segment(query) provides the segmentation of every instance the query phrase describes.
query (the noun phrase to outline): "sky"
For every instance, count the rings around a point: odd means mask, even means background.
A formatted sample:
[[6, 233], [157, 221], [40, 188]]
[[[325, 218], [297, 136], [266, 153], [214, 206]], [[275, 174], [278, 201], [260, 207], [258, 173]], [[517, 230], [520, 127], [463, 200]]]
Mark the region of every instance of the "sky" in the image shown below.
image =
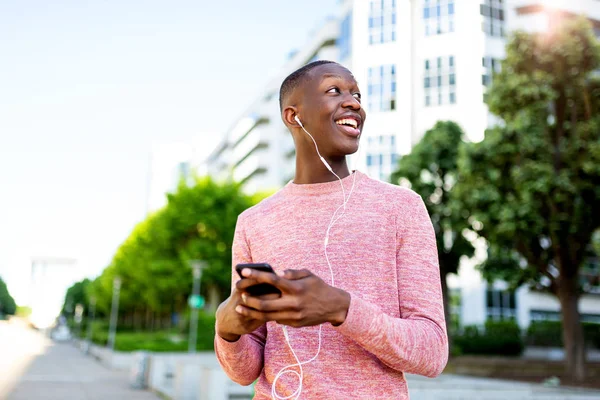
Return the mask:
[[31, 256], [68, 257], [78, 259], [72, 278], [95, 277], [108, 265], [115, 251], [137, 222], [145, 218], [150, 152], [153, 143], [196, 140], [225, 131], [260, 92], [261, 88], [285, 61], [290, 51], [303, 45], [328, 15], [336, 15], [337, 0], [311, 0], [293, 1], [271, 0], [238, 1], [172, 0], [87, 0], [2, 0], [0, 4], [0, 275], [19, 304], [27, 301]]

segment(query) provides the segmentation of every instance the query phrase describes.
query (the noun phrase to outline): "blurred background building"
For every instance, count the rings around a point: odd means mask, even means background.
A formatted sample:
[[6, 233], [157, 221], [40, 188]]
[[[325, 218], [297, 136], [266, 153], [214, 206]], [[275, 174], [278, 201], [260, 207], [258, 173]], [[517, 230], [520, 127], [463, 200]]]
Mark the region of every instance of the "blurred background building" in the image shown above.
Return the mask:
[[149, 163], [149, 167], [146, 202], [146, 213], [152, 212], [164, 206], [167, 201], [166, 193], [174, 192], [181, 181], [190, 182], [195, 174], [204, 175], [212, 174], [213, 170], [209, 171], [207, 168], [210, 164], [205, 161], [212, 151], [219, 138], [219, 134], [204, 134], [198, 135], [198, 139], [190, 143], [186, 142], [153, 143]]
[[30, 320], [35, 326], [42, 329], [49, 327], [54, 323], [56, 316], [60, 314], [68, 287], [72, 285], [78, 277], [77, 265], [76, 260], [70, 258], [52, 257], [34, 257], [31, 261], [31, 270], [28, 306], [32, 309]]
[[318, 27], [303, 48], [291, 52], [283, 69], [270, 79], [243, 114], [235, 120], [206, 161], [206, 169], [214, 176], [218, 178], [232, 177], [235, 181], [243, 183], [246, 190], [252, 192], [279, 188], [293, 177], [294, 167], [294, 145], [290, 134], [281, 119], [279, 108], [279, 88], [284, 78], [296, 69], [309, 62], [321, 59], [337, 60], [339, 51], [336, 42], [338, 37], [339, 25], [337, 19], [331, 18]]
[[[481, 141], [487, 128], [499, 122], [484, 103], [484, 96], [494, 73], [499, 71], [505, 54], [506, 38], [510, 32], [520, 29], [532, 32], [548, 32], [563, 19], [583, 14], [592, 22], [600, 37], [600, 2], [596, 0], [478, 0], [466, 1], [444, 0], [340, 0], [338, 16], [326, 20], [317, 28], [303, 47], [290, 52], [288, 62], [249, 103], [247, 110], [234, 121], [197, 169], [218, 179], [232, 179], [241, 182], [247, 192], [278, 189], [293, 178], [295, 154], [291, 136], [281, 120], [278, 101], [279, 86], [287, 75], [304, 64], [321, 59], [336, 61], [350, 68], [359, 83], [368, 117], [361, 144], [361, 152], [349, 163], [377, 179], [387, 181], [402, 155], [407, 153], [438, 120], [452, 120], [461, 125], [469, 141]], [[480, 242], [476, 258], [462, 263], [459, 275], [449, 279], [452, 296], [452, 312], [462, 325], [482, 324], [488, 319], [515, 319], [523, 329], [533, 320], [559, 320], [560, 305], [554, 296], [525, 287], [510, 292], [502, 281], [488, 286], [475, 267], [485, 256], [485, 246]], [[583, 295], [579, 305], [582, 320], [600, 322], [600, 293]], [[179, 169], [186, 165], [183, 157], [169, 167]]]

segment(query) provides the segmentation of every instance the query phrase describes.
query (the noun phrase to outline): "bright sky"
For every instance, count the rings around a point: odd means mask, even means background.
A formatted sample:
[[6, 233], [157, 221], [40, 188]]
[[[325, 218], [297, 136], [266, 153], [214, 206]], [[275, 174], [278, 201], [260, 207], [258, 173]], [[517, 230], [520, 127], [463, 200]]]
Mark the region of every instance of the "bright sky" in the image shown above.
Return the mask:
[[261, 87], [283, 62], [290, 51], [301, 46], [325, 17], [336, 13], [336, 0], [237, 0], [206, 1], [202, 0], [118, 0], [92, 1], [70, 0], [0, 0], [0, 277], [4, 278], [18, 303], [26, 302], [30, 256], [35, 255], [73, 257], [79, 260], [78, 279], [84, 276], [96, 276], [110, 261], [115, 250], [145, 213], [149, 155], [152, 142], [190, 140], [204, 132], [223, 132], [250, 103]]

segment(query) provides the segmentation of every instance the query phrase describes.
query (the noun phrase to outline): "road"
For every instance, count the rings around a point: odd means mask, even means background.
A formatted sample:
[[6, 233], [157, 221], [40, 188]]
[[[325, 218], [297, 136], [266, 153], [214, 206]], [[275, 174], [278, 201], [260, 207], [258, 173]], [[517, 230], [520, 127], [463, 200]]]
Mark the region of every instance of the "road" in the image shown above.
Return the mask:
[[54, 343], [42, 335], [22, 325], [0, 321], [0, 399], [17, 400], [96, 400], [104, 399], [119, 400], [159, 400], [158, 396], [150, 392], [130, 389], [128, 385], [128, 377], [126, 373], [109, 370], [91, 358], [85, 356], [72, 345], [64, 343]]

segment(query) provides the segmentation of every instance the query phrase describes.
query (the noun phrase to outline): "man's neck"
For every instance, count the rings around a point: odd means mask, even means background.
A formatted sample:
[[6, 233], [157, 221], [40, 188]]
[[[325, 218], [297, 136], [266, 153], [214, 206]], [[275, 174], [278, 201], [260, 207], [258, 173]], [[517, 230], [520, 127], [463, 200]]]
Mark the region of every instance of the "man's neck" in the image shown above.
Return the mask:
[[[297, 158], [295, 176], [293, 182], [296, 184], [307, 184], [331, 182], [338, 179], [331, 171], [330, 172], [318, 158], [308, 161]], [[350, 174], [345, 157], [338, 160], [328, 160], [328, 162], [334, 172], [342, 179], [350, 175]]]

